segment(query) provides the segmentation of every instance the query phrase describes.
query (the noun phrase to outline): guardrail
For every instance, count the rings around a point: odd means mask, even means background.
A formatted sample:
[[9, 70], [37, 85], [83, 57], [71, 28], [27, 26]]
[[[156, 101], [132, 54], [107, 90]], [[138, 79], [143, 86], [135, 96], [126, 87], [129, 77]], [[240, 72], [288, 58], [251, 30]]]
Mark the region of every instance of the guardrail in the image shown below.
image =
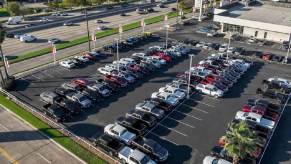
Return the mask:
[[24, 109], [43, 121], [60, 132], [64, 135], [71, 138], [73, 140], [91, 152], [109, 163], [114, 164], [118, 164], [121, 163], [117, 160], [108, 155], [96, 147], [89, 141], [80, 137], [66, 129], [65, 127], [60, 124], [57, 123], [50, 119], [45, 115], [33, 107], [23, 102], [16, 97], [5, 90], [1, 88], [0, 87], [0, 92], [4, 94], [7, 98], [15, 103], [20, 106], [24, 108]]

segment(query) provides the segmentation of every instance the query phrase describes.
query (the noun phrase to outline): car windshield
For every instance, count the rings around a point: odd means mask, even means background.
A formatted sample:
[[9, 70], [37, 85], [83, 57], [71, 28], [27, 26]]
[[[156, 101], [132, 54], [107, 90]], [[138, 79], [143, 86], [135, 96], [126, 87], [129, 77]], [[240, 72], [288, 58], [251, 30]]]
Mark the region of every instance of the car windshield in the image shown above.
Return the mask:
[[149, 162], [150, 160], [151, 159], [147, 156], [143, 156], [145, 157], [140, 161], [141, 164], [145, 164]]
[[85, 96], [83, 96], [79, 98], [80, 103], [81, 102], [87, 100]]

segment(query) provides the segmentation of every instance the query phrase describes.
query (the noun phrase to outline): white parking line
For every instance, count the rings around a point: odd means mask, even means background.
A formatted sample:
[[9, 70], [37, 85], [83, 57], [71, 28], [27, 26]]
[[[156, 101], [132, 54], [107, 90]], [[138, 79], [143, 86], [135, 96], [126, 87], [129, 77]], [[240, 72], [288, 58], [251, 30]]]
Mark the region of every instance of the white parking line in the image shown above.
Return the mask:
[[175, 119], [169, 116], [168, 118], [175, 121], [180, 123], [191, 128], [195, 128], [195, 127], [186, 123]]
[[149, 132], [149, 134], [151, 134], [161, 139], [171, 143], [177, 146], [178, 145], [180, 144], [175, 143], [175, 142], [168, 139], [162, 136], [159, 136], [159, 135], [152, 132]]
[[33, 74], [31, 76], [36, 79], [38, 80], [42, 80], [40, 77], [36, 76]]
[[163, 127], [173, 131], [186, 137], [189, 136], [185, 134], [172, 128], [166, 126], [160, 123], [157, 124]]
[[206, 114], [208, 114], [208, 112], [196, 107], [188, 105], [189, 104], [182, 104], [185, 106], [196, 110], [202, 112]]
[[51, 164], [52, 162], [39, 153], [35, 153], [38, 155], [44, 160], [46, 161], [46, 162]]
[[180, 114], [188, 116], [198, 120], [201, 121], [202, 119], [194, 116], [190, 114], [184, 113], [176, 110], [175, 112], [180, 113]]
[[214, 106], [210, 104], [206, 103], [202, 101], [191, 99], [192, 100], [199, 103], [207, 106], [210, 107], [214, 108]]

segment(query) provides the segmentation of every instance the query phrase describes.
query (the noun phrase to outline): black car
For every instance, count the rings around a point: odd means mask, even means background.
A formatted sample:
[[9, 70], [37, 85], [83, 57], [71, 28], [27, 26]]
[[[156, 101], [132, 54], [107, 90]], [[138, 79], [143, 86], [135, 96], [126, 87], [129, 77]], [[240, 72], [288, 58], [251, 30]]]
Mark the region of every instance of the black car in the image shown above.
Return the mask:
[[126, 14], [125, 13], [121, 13], [120, 16], [126, 16]]
[[151, 102], [155, 104], [157, 108], [161, 109], [167, 112], [173, 109], [173, 106], [160, 99], [156, 98], [148, 98], [144, 100], [147, 101]]
[[281, 62], [285, 59], [284, 58], [283, 56], [273, 55], [271, 59], [269, 60], [276, 62]]
[[62, 108], [55, 104], [48, 104], [44, 105], [42, 110], [44, 114], [52, 118], [53, 119], [57, 122], [62, 122], [66, 121], [70, 118], [70, 114], [66, 112]]
[[157, 121], [155, 117], [147, 113], [140, 111], [134, 110], [130, 110], [127, 114], [126, 112], [126, 117], [131, 117], [136, 119], [139, 120], [145, 124], [149, 127], [153, 127], [156, 123]]
[[116, 120], [117, 122], [117, 123], [127, 128], [127, 130], [128, 130], [136, 134], [137, 135], [141, 135], [145, 133], [147, 129], [147, 126], [145, 124], [138, 120], [130, 117], [120, 117]]
[[6, 33], [6, 37], [9, 38], [14, 38], [14, 34], [12, 33]]
[[90, 99], [95, 102], [98, 102], [100, 100], [101, 96], [98, 92], [99, 91], [94, 91], [87, 88], [85, 88], [85, 89], [81, 91], [81, 95], [82, 94], [86, 96]]
[[65, 100], [57, 104], [59, 105], [59, 106], [63, 108], [67, 111], [73, 114], [73, 115], [77, 115], [81, 113], [82, 109], [80, 105], [80, 104], [77, 103], [73, 101], [67, 100], [69, 99], [63, 99]]
[[111, 156], [113, 156], [117, 157], [119, 152], [122, 148], [124, 148], [125, 145], [122, 143], [117, 139], [109, 135], [105, 134], [103, 134], [103, 135], [96, 139], [93, 143], [94, 145], [99, 147]]
[[56, 88], [55, 88], [54, 92], [60, 96], [65, 97], [65, 95], [66, 95], [71, 92], [72, 92], [72, 90], [68, 90], [64, 88], [60, 87]]

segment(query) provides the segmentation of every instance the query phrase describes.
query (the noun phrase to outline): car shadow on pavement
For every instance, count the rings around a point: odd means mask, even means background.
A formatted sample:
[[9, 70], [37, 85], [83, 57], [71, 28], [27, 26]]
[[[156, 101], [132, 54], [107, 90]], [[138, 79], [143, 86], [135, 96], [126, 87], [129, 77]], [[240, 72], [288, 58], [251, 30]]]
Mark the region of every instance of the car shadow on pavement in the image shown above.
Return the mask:
[[235, 98], [240, 97], [244, 90], [251, 81], [252, 80], [254, 79], [260, 70], [264, 65], [264, 63], [262, 62], [254, 62], [250, 69], [243, 75], [242, 76], [238, 81], [231, 89], [230, 87], [230, 91], [227, 92], [223, 98]]
[[71, 125], [67, 124], [65, 125], [68, 129], [69, 130], [74, 133], [80, 137], [85, 137], [83, 138], [91, 139], [91, 140], [96, 138], [102, 135], [104, 127], [103, 126], [99, 126], [94, 124], [82, 123], [78, 123]]
[[290, 150], [291, 152], [291, 131], [286, 129], [290, 129], [291, 115], [291, 105], [289, 100], [289, 103], [286, 108], [283, 115], [282, 116], [280, 122], [277, 127], [277, 129], [274, 134], [269, 145], [263, 158], [261, 163], [270, 163], [274, 164], [285, 163], [290, 163], [291, 159]]

